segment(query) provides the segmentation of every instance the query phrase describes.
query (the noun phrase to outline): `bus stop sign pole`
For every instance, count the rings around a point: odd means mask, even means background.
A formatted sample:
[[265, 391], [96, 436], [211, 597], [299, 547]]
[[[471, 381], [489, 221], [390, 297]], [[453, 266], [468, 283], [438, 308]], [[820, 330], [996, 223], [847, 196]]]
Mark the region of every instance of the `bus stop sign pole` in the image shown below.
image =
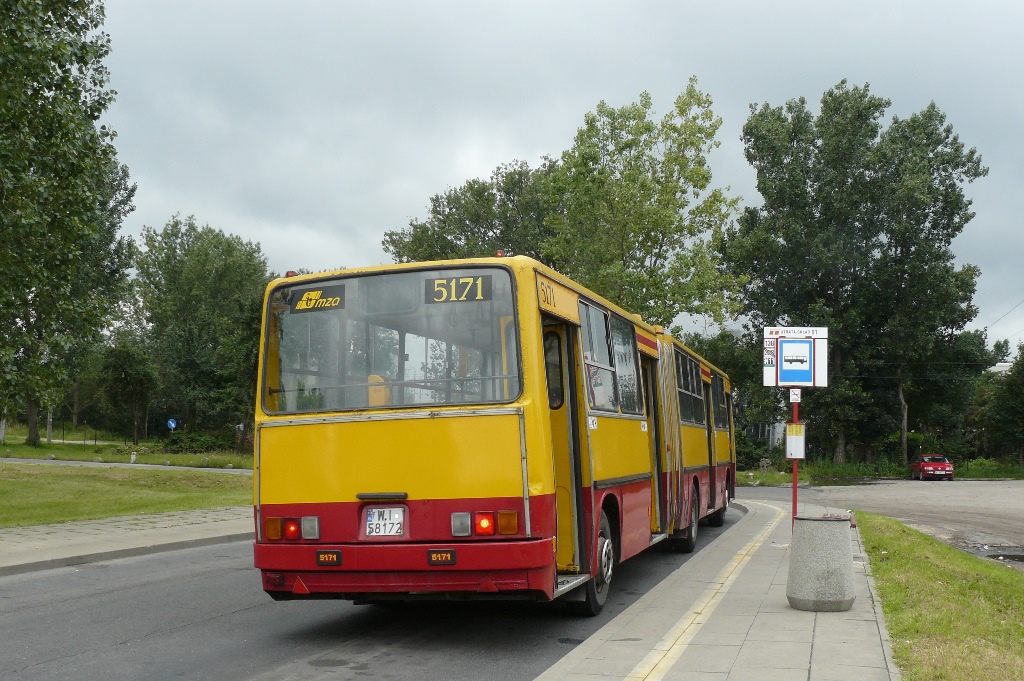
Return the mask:
[[790, 389], [790, 400], [793, 406], [793, 422], [787, 425], [786, 452], [787, 458], [792, 460], [792, 526], [795, 526], [798, 504], [798, 461], [804, 458], [804, 425], [799, 422], [799, 412], [798, 408], [802, 392], [798, 389]]
[[764, 354], [763, 371], [763, 385], [767, 387], [791, 387], [790, 400], [793, 405], [793, 423], [787, 424], [786, 455], [793, 463], [792, 502], [792, 514], [794, 528], [798, 502], [798, 461], [805, 458], [804, 445], [805, 434], [804, 425], [799, 423], [800, 387], [827, 387], [828, 327], [765, 327], [763, 341]]

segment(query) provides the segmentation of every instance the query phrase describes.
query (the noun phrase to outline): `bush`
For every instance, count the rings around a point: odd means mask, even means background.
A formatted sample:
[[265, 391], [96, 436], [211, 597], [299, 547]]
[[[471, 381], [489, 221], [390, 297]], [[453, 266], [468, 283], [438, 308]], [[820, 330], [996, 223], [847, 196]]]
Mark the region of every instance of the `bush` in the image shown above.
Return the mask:
[[984, 457], [979, 457], [968, 462], [967, 463], [965, 474], [966, 473], [972, 477], [1006, 477], [1008, 472], [1008, 466], [992, 459], [987, 459]]

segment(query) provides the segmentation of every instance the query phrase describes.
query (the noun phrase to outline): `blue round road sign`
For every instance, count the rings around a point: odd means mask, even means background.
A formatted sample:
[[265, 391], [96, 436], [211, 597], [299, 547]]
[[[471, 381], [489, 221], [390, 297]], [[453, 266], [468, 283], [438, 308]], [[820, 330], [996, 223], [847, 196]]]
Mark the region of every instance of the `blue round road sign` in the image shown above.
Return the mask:
[[167, 422], [167, 427], [171, 430], [173, 431], [176, 427], [177, 423], [175, 419], [169, 419]]

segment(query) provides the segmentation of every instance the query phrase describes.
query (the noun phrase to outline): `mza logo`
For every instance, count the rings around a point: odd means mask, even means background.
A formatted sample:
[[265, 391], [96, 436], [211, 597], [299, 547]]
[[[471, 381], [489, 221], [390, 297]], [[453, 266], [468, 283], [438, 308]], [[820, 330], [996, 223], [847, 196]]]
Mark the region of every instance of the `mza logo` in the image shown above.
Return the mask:
[[340, 285], [304, 291], [301, 298], [294, 305], [293, 312], [304, 312], [319, 309], [344, 309], [344, 285]]

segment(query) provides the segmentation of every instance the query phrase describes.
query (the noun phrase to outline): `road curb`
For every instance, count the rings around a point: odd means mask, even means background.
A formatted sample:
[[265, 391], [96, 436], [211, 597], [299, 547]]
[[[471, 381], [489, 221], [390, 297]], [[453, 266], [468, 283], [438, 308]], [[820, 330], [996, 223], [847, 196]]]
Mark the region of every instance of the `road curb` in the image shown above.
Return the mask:
[[0, 567], [0, 577], [22, 574], [51, 569], [159, 553], [183, 549], [214, 545], [254, 539], [252, 531], [192, 539], [112, 550], [44, 560]]

